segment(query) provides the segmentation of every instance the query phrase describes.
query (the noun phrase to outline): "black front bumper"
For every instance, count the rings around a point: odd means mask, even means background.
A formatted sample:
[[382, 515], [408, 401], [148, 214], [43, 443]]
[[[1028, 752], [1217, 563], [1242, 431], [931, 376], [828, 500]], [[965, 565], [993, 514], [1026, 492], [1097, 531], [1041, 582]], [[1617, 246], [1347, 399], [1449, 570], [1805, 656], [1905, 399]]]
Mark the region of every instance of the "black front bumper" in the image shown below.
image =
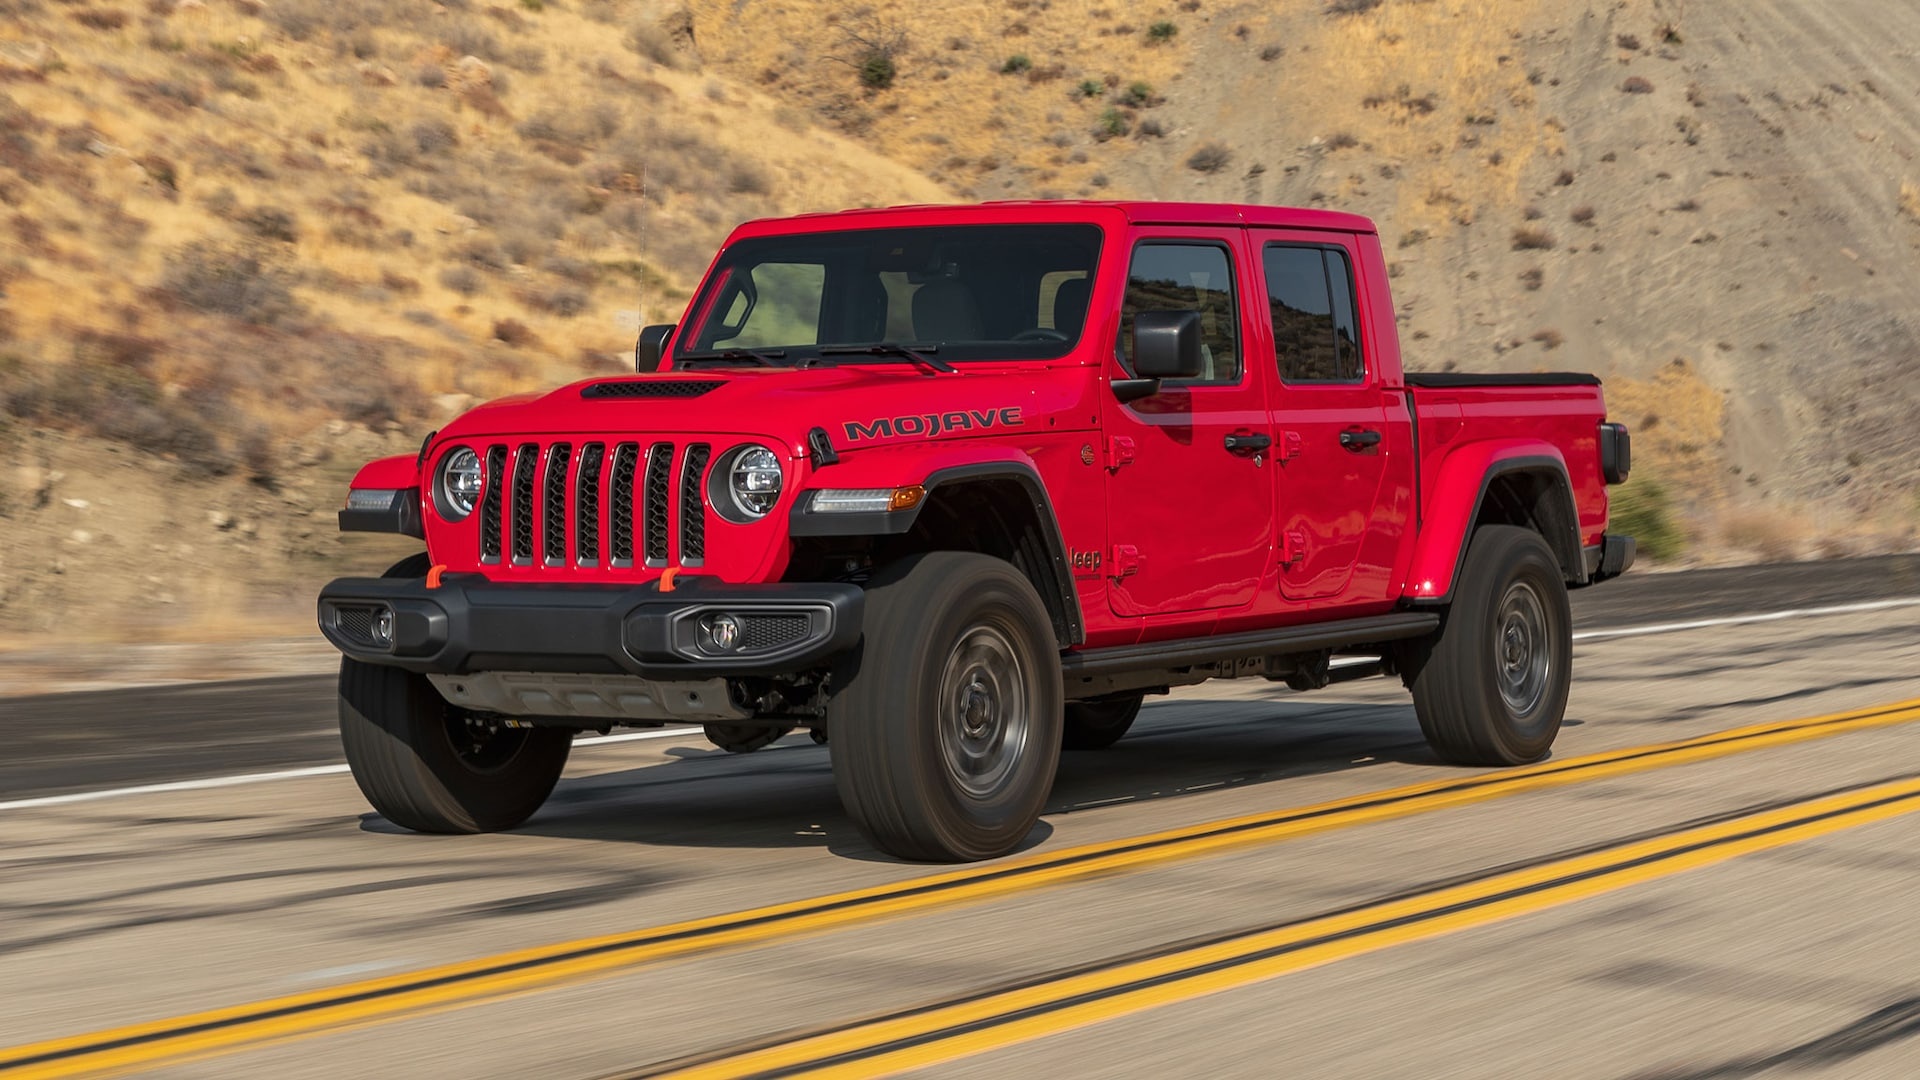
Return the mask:
[[[814, 583], [735, 586], [682, 577], [675, 591], [663, 593], [653, 584], [636, 587], [558, 586], [492, 583], [477, 575], [447, 575], [436, 589], [421, 579], [344, 578], [325, 586], [317, 603], [320, 630], [343, 654], [357, 660], [439, 675], [492, 671], [634, 675], [661, 680], [780, 674], [805, 670], [854, 645], [860, 637], [864, 594], [858, 586]], [[718, 614], [732, 615], [742, 627], [736, 650], [716, 654], [699, 633], [702, 620]]]

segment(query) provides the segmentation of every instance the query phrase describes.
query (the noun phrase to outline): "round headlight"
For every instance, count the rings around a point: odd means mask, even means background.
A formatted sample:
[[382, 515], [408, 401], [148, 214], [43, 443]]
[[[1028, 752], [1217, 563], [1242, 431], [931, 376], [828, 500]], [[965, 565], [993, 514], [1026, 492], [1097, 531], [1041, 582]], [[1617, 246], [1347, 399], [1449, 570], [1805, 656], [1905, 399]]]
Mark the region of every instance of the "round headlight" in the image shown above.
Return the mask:
[[734, 452], [728, 471], [728, 494], [735, 510], [746, 518], [757, 519], [767, 514], [777, 502], [782, 489], [783, 477], [778, 456], [765, 446], [752, 445]]
[[455, 521], [463, 519], [472, 512], [476, 504], [481, 486], [482, 466], [478, 455], [469, 448], [461, 447], [444, 457], [440, 468], [436, 503], [443, 516]]

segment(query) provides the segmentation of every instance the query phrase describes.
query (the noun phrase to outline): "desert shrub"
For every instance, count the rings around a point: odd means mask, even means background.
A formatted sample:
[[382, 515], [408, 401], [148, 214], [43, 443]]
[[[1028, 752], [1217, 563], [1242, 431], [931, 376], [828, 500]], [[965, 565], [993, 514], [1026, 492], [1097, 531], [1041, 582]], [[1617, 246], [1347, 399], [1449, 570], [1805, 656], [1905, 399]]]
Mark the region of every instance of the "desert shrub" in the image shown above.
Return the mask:
[[469, 266], [457, 265], [442, 270], [438, 276], [439, 283], [444, 287], [463, 296], [471, 297], [481, 291], [484, 286], [483, 278]]
[[1336, 151], [1355, 148], [1360, 145], [1360, 139], [1352, 133], [1347, 131], [1340, 131], [1326, 138], [1326, 145], [1329, 150]]
[[1326, 9], [1328, 14], [1337, 15], [1357, 15], [1372, 11], [1381, 6], [1383, 0], [1331, 0]]
[[1145, 139], [1150, 138], [1163, 138], [1165, 133], [1164, 126], [1159, 120], [1150, 118], [1141, 121], [1138, 125], [1135, 133], [1137, 138]]
[[1187, 167], [1195, 171], [1208, 174], [1217, 173], [1223, 169], [1231, 162], [1233, 154], [1230, 148], [1218, 142], [1208, 142], [1195, 149], [1186, 162]]
[[1532, 335], [1532, 340], [1542, 346], [1545, 351], [1551, 351], [1560, 347], [1566, 341], [1563, 333], [1557, 329], [1551, 328], [1543, 328]]
[[1533, 225], [1515, 229], [1512, 238], [1512, 246], [1514, 251], [1551, 250], [1557, 246], [1557, 241], [1550, 231]]
[[1648, 79], [1638, 76], [1634, 76], [1627, 79], [1622, 83], [1620, 88], [1623, 93], [1634, 95], [1651, 94], [1655, 88]]
[[1623, 50], [1637, 52], [1642, 48], [1642, 42], [1638, 36], [1630, 33], [1622, 33], [1616, 36], [1616, 45]]
[[642, 22], [630, 28], [624, 41], [627, 48], [643, 58], [659, 65], [671, 68], [679, 67], [680, 55], [672, 34], [666, 28], [655, 22]]
[[1169, 21], [1159, 21], [1150, 25], [1147, 32], [1147, 36], [1150, 44], [1159, 44], [1169, 42], [1178, 35], [1179, 30], [1177, 25]]
[[1650, 479], [1635, 479], [1624, 485], [1610, 489], [1610, 531], [1635, 537], [1639, 552], [1654, 560], [1672, 559], [1683, 553], [1686, 543], [1684, 534], [1677, 521], [1671, 496], [1664, 486]]
[[1098, 80], [1090, 79], [1084, 79], [1076, 86], [1076, 93], [1083, 98], [1098, 98], [1104, 94], [1104, 87]]
[[1119, 100], [1122, 105], [1134, 108], [1147, 108], [1161, 103], [1161, 99], [1155, 96], [1152, 85], [1144, 81], [1135, 81], [1129, 84]]
[[119, 29], [125, 26], [129, 18], [126, 13], [117, 10], [83, 8], [71, 13], [70, 17], [76, 22], [91, 29], [106, 31]]
[[764, 195], [772, 190], [772, 180], [766, 169], [754, 161], [743, 159], [733, 163], [728, 175], [728, 188], [731, 193]]
[[476, 22], [466, 19], [449, 19], [438, 36], [439, 40], [456, 54], [463, 56], [471, 55], [484, 60], [501, 60], [505, 53], [498, 39], [488, 29]]
[[1597, 213], [1594, 207], [1588, 205], [1584, 205], [1573, 210], [1570, 215], [1570, 220], [1579, 225], [1588, 226], [1592, 225]]
[[1000, 69], [1000, 74], [1017, 74], [1026, 72], [1032, 68], [1032, 61], [1026, 54], [1014, 54], [1006, 59]]
[[286, 243], [296, 242], [298, 238], [298, 221], [294, 214], [282, 208], [269, 206], [251, 208], [238, 216], [237, 223], [258, 238]]
[[1524, 271], [1518, 278], [1528, 291], [1538, 291], [1544, 286], [1545, 274], [1543, 268], [1535, 267]]
[[1259, 57], [1264, 62], [1272, 62], [1284, 55], [1285, 51], [1284, 45], [1270, 44], [1262, 47]]
[[516, 319], [507, 318], [494, 321], [491, 334], [495, 339], [515, 348], [523, 347], [535, 343], [538, 339], [536, 334], [525, 324]]
[[252, 250], [227, 248], [207, 242], [195, 242], [170, 254], [160, 288], [163, 295], [180, 305], [205, 314], [225, 316], [256, 325], [276, 325], [298, 317], [303, 310], [291, 291], [291, 275]]
[[1102, 113], [1095, 126], [1094, 137], [1098, 140], [1102, 141], [1126, 135], [1131, 129], [1132, 122], [1127, 113], [1110, 107]]
[[520, 298], [531, 308], [564, 318], [571, 318], [584, 312], [590, 304], [590, 296], [584, 289], [571, 285], [559, 284], [554, 286], [526, 290]]
[[415, 122], [410, 127], [408, 133], [419, 154], [431, 156], [456, 148], [460, 141], [457, 131], [451, 123], [441, 117], [430, 117]]

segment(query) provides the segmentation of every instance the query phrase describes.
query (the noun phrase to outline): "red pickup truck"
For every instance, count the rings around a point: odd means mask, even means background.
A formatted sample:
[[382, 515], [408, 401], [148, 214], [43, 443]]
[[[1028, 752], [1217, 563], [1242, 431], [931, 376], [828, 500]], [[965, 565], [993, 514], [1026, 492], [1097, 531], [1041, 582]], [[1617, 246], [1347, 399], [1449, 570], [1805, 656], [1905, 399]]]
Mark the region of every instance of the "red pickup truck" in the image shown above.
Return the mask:
[[1304, 691], [1358, 676], [1396, 675], [1411, 689], [1422, 731], [1443, 759], [1508, 766], [1542, 758], [1560, 727], [1572, 662], [1567, 592], [1623, 573], [1635, 557], [1632, 539], [1607, 533], [1607, 485], [1626, 479], [1631, 449], [1592, 376], [1405, 373], [1382, 251], [1372, 222], [1342, 213], [1251, 206], [1045, 202], [857, 211], [748, 223], [729, 237], [678, 325], [642, 331], [634, 376], [604, 377], [482, 405], [428, 438], [417, 455], [372, 462], [353, 481], [341, 527], [422, 537], [427, 551], [379, 577], [335, 580], [319, 597], [320, 629], [341, 652], [340, 725], [353, 776], [377, 811], [412, 830], [463, 832], [512, 828], [537, 810], [556, 783], [576, 731], [696, 723], [727, 750], [754, 750], [802, 726], [828, 745], [843, 805], [872, 844], [906, 859], [973, 860], [1010, 852], [1038, 820], [1062, 750], [1100, 749], [1123, 736], [1146, 695], [1215, 678], [1261, 676]]

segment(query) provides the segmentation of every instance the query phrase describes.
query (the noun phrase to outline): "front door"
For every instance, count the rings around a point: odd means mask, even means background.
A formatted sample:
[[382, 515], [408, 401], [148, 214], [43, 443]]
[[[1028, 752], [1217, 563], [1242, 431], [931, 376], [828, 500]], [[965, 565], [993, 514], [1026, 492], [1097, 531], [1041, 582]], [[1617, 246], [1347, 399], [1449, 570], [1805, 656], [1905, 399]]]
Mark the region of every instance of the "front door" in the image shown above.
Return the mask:
[[1367, 360], [1355, 288], [1354, 251], [1322, 234], [1255, 233], [1274, 354], [1262, 362], [1275, 365], [1280, 381], [1273, 395], [1271, 417], [1276, 442], [1280, 588], [1288, 599], [1321, 601], [1323, 608], [1379, 600], [1398, 545], [1400, 521], [1409, 509], [1386, 498], [1384, 482], [1393, 466], [1407, 465], [1405, 412], [1379, 384]]
[[1106, 563], [1111, 608], [1117, 616], [1143, 616], [1242, 607], [1254, 601], [1270, 558], [1274, 536], [1269, 426], [1264, 389], [1272, 377], [1244, 363], [1251, 266], [1240, 262], [1241, 236], [1234, 230], [1146, 230], [1133, 248], [1119, 331], [1108, 373], [1115, 379], [1130, 379], [1133, 319], [1140, 311], [1189, 310], [1200, 313], [1205, 367], [1199, 378], [1164, 382], [1158, 394], [1130, 402], [1106, 398], [1105, 428], [1111, 541]]

